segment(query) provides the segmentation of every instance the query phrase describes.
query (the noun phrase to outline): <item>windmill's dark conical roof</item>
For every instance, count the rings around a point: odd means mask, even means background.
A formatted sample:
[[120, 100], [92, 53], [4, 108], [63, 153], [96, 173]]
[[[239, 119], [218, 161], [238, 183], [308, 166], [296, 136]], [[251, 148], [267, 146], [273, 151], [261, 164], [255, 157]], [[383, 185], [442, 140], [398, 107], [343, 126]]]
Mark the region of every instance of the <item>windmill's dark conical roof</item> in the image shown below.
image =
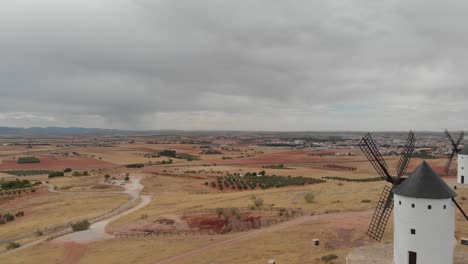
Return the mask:
[[393, 193], [396, 194], [408, 197], [418, 198], [437, 199], [445, 199], [454, 197], [457, 195], [445, 182], [440, 176], [436, 174], [428, 164], [424, 160], [410, 176], [393, 190]]
[[463, 149], [457, 154], [464, 155], [468, 155], [468, 146], [465, 147], [464, 145]]

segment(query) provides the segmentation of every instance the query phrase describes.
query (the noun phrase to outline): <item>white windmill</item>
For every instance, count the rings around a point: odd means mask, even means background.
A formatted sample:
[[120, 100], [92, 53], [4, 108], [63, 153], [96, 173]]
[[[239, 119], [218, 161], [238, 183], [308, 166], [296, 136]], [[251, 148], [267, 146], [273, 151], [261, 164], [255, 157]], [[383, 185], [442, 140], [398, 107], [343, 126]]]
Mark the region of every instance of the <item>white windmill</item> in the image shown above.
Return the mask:
[[460, 148], [460, 144], [463, 139], [464, 135], [464, 131], [461, 131], [459, 136], [457, 140], [455, 141], [449, 132], [445, 128], [445, 133], [451, 142], [452, 146], [452, 152], [447, 162], [445, 170], [446, 175], [451, 175], [453, 171], [451, 168], [452, 161], [456, 153], [457, 155], [457, 184], [468, 184], [468, 178], [466, 173], [468, 170], [468, 147]]
[[385, 186], [368, 229], [368, 235], [379, 242], [382, 237], [393, 207], [395, 206], [394, 225], [394, 264], [453, 264], [455, 208], [456, 205], [468, 221], [468, 217], [463, 211], [454, 198], [456, 194], [430, 167], [425, 161], [407, 178], [402, 177], [405, 171], [414, 148], [414, 134], [410, 131], [406, 145], [398, 164], [397, 177], [392, 177], [388, 172], [388, 167], [370, 135], [366, 135], [359, 145], [368, 159], [380, 175], [393, 185], [391, 189]]

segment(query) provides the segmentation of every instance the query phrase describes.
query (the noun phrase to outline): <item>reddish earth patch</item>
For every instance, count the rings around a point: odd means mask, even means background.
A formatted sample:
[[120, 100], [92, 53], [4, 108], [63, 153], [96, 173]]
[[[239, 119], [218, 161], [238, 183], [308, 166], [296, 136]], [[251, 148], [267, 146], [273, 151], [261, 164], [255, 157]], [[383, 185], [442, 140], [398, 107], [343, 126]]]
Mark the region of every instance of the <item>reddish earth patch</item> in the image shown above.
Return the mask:
[[199, 216], [197, 217], [188, 217], [184, 218], [184, 219], [192, 230], [211, 230], [220, 231], [228, 223], [226, 219], [222, 217], [212, 216]]
[[5, 212], [12, 208], [14, 208], [19, 205], [23, 202], [34, 198], [47, 192], [47, 188], [45, 187], [39, 187], [41, 188], [37, 188], [35, 192], [26, 194], [22, 193], [20, 198], [15, 198], [14, 200], [2, 201], [0, 203], [0, 210], [5, 211]]
[[212, 230], [216, 232], [222, 232], [220, 231], [228, 232], [234, 229], [239, 228], [252, 228], [259, 227], [262, 217], [257, 215], [252, 215], [249, 213], [245, 213], [237, 219], [237, 218], [233, 216], [228, 220], [224, 217], [220, 216], [221, 217], [210, 215], [203, 215], [187, 217], [183, 218], [187, 223], [191, 230]]
[[64, 243], [65, 250], [65, 254], [63, 259], [62, 259], [61, 263], [66, 264], [73, 264], [80, 263], [81, 258], [85, 255], [88, 250], [88, 246], [85, 244], [80, 244], [72, 242], [66, 242], [68, 243]]
[[11, 170], [32, 170], [41, 169], [58, 170], [62, 170], [65, 168], [79, 169], [102, 168], [107, 168], [111, 167], [116, 166], [116, 164], [108, 162], [87, 157], [75, 157], [53, 156], [39, 156], [35, 156], [40, 159], [40, 163], [30, 163], [18, 164], [14, 159], [8, 160], [3, 160], [0, 166], [0, 171]]

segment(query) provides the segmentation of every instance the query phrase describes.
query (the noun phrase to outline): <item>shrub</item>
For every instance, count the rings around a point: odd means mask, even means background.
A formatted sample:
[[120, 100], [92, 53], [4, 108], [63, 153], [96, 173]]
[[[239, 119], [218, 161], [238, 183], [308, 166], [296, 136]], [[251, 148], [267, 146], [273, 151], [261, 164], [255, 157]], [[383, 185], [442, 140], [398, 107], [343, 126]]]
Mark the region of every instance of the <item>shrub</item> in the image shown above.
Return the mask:
[[66, 172], [70, 172], [73, 170], [71, 168], [68, 168], [64, 169], [65, 174]]
[[312, 192], [308, 192], [304, 197], [305, 201], [308, 203], [313, 203], [315, 198], [314, 194]]
[[329, 262], [338, 258], [338, 256], [334, 254], [327, 254], [329, 255], [325, 255], [321, 257], [321, 260], [327, 262]]
[[161, 156], [173, 157], [174, 159], [177, 155], [177, 152], [173, 150], [165, 150], [158, 153]]
[[125, 167], [130, 168], [140, 168], [144, 167], [144, 164], [138, 163], [134, 164], [131, 164], [125, 165]]
[[90, 224], [88, 220], [84, 220], [74, 223], [70, 224], [74, 232], [79, 231], [87, 230], [89, 228]]
[[10, 242], [4, 247], [8, 250], [15, 249], [20, 247], [21, 245], [18, 243], [14, 242]]
[[365, 200], [361, 200], [361, 203], [369, 203], [372, 201], [368, 199], [363, 199]]
[[4, 213], [3, 218], [4, 218], [6, 222], [10, 222], [14, 220], [15, 218], [14, 216], [9, 213], [5, 214]]
[[21, 164], [24, 163], [40, 163], [40, 160], [38, 158], [34, 157], [20, 157], [17, 159], [17, 163]]
[[53, 172], [49, 173], [48, 178], [62, 177], [64, 176], [64, 172], [60, 171], [55, 171], [57, 172]]
[[37, 175], [48, 174], [54, 171], [46, 170], [11, 170], [9, 171], [2, 171], [2, 172], [13, 175], [18, 176], [22, 176]]
[[254, 203], [256, 207], [260, 207], [263, 206], [264, 201], [263, 200], [261, 197], [259, 197], [255, 199]]
[[467, 200], [468, 199], [464, 196], [460, 196], [462, 197], [459, 199], [463, 200]]
[[41, 230], [37, 230], [35, 233], [36, 236], [39, 237], [43, 235], [43, 232]]
[[0, 182], [0, 188], [6, 190], [18, 189], [23, 188], [27, 188], [32, 187], [32, 185], [30, 181], [26, 180], [14, 180], [16, 181]]
[[73, 172], [72, 176], [82, 176], [84, 175], [80, 172], [77, 171]]
[[224, 209], [222, 208], [216, 208], [216, 213], [218, 216], [219, 217], [224, 214]]

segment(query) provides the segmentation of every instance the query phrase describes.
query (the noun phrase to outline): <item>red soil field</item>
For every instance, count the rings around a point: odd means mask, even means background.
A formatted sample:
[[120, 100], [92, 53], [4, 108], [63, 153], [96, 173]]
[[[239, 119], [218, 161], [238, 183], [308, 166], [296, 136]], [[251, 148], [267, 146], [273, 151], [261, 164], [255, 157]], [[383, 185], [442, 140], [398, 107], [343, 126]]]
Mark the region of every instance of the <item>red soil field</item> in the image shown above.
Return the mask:
[[212, 216], [201, 216], [197, 217], [190, 217], [184, 218], [184, 219], [192, 230], [212, 230], [219, 231], [227, 224], [227, 220], [226, 219], [222, 217]]
[[116, 166], [116, 164], [104, 161], [86, 157], [74, 157], [52, 156], [35, 156], [40, 159], [40, 163], [28, 163], [18, 164], [14, 159], [8, 160], [3, 160], [0, 166], [0, 171], [13, 170], [34, 170], [38, 169], [51, 170], [62, 170], [66, 168], [79, 169], [102, 168], [106, 168]]
[[[45, 193], [47, 193], [47, 188], [45, 187], [38, 187], [34, 193], [23, 194], [22, 193], [20, 198], [16, 198], [13, 200], [9, 200], [1, 202], [0, 203], [0, 211], [6, 212], [10, 212], [11, 209], [20, 206], [23, 202], [27, 200], [32, 199]], [[17, 212], [12, 211], [15, 213]]]

